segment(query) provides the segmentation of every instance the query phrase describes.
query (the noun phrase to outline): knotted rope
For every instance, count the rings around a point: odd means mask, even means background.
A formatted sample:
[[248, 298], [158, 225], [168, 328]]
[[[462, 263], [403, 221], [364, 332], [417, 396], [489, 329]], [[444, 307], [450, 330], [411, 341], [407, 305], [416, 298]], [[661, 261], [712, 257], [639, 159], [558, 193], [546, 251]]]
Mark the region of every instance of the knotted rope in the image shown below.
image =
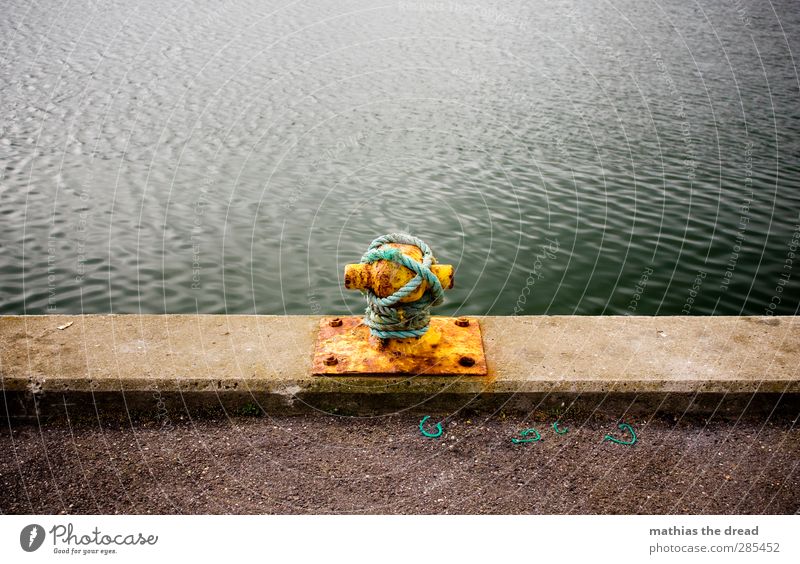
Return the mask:
[[614, 437], [610, 435], [605, 435], [603, 440], [612, 442], [623, 445], [630, 446], [637, 442], [637, 437], [635, 432], [632, 426], [626, 423], [618, 423], [618, 428], [624, 431], [628, 431], [631, 435], [632, 438], [628, 441], [621, 440]]
[[436, 423], [436, 431], [431, 433], [427, 431], [424, 427], [426, 422], [431, 416], [426, 416], [419, 422], [419, 429], [423, 436], [430, 438], [437, 438], [443, 434], [443, 428], [441, 422]]
[[519, 434], [524, 437], [526, 437], [531, 434], [535, 434], [534, 438], [526, 438], [522, 439], [516, 438], [512, 438], [511, 442], [515, 444], [519, 444], [535, 442], [542, 440], [540, 433], [534, 428], [527, 428], [529, 429], [522, 430]]
[[[436, 262], [431, 250], [425, 242], [411, 235], [400, 233], [391, 233], [375, 239], [361, 259], [361, 263], [369, 264], [381, 260], [392, 261], [414, 271], [415, 277], [388, 297], [380, 298], [370, 289], [364, 291], [368, 304], [365, 314], [364, 322], [370, 329], [372, 335], [379, 338], [407, 338], [420, 337], [428, 331], [430, 319], [430, 308], [443, 302], [444, 291], [440, 281], [429, 268]], [[378, 248], [388, 243], [393, 243], [417, 246], [422, 251], [423, 259], [421, 263], [411, 258], [394, 248]], [[426, 290], [418, 301], [400, 304], [400, 300], [415, 292], [423, 282], [427, 284]]]

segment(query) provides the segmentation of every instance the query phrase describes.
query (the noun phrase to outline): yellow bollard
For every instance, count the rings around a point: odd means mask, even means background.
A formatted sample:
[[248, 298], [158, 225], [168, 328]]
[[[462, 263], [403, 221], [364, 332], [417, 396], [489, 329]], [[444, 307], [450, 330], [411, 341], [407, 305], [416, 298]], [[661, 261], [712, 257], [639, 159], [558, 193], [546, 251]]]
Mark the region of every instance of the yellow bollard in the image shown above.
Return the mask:
[[[375, 317], [381, 319], [376, 323], [390, 326], [389, 334], [407, 333], [393, 328], [403, 324], [408, 310], [415, 308], [401, 304], [417, 301], [430, 289], [424, 280], [414, 292], [400, 300], [400, 304], [390, 306], [393, 311], [385, 312], [382, 308], [376, 315], [371, 302], [365, 316], [324, 317], [320, 321], [311, 372], [316, 375], [339, 376], [411, 375], [416, 376], [485, 376], [488, 372], [478, 319], [465, 317], [446, 317], [430, 316], [424, 334], [384, 338], [372, 332]], [[373, 292], [377, 297], [384, 298], [394, 294], [416, 276], [414, 271], [392, 260], [378, 260], [368, 264], [347, 264], [344, 273], [346, 288]], [[386, 243], [379, 248], [397, 250], [410, 259], [422, 264], [424, 252], [414, 244]], [[454, 266], [432, 264], [429, 269], [446, 290], [454, 286]], [[407, 241], [415, 239], [409, 236], [387, 236], [381, 240], [396, 239]], [[438, 305], [440, 296], [437, 290], [435, 300]], [[421, 306], [432, 307], [430, 302]]]
[[[381, 260], [370, 264], [349, 264], [345, 266], [345, 288], [361, 290], [371, 289], [379, 297], [387, 297], [402, 287], [414, 277], [415, 273], [407, 268], [391, 261]], [[444, 289], [452, 289], [454, 284], [454, 270], [452, 265], [443, 265], [433, 264], [431, 268], [432, 273], [438, 278]], [[389, 243], [383, 247], [396, 248], [409, 257], [422, 263], [423, 252], [416, 246], [403, 244]], [[423, 282], [416, 291], [399, 301], [403, 303], [413, 302], [421, 298], [427, 288], [427, 283]]]

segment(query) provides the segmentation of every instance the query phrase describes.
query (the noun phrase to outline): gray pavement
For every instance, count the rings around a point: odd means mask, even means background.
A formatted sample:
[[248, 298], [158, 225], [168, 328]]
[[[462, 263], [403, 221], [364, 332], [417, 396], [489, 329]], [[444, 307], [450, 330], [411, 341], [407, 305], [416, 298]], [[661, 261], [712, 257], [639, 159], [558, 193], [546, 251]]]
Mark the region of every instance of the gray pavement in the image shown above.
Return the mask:
[[[602, 441], [607, 432], [626, 440], [611, 418], [561, 421], [569, 432], [560, 436], [551, 429], [552, 419], [457, 417], [445, 422], [444, 436], [430, 440], [418, 432], [419, 417], [401, 415], [372, 419], [318, 416], [146, 421], [132, 424], [84, 422], [76, 424], [19, 425], [0, 431], [0, 510], [4, 513], [404, 513], [796, 513], [800, 508], [800, 430], [790, 417], [757, 420], [629, 419], [639, 438], [632, 447]], [[510, 440], [527, 427], [537, 427], [543, 438], [541, 442], [515, 445]]]

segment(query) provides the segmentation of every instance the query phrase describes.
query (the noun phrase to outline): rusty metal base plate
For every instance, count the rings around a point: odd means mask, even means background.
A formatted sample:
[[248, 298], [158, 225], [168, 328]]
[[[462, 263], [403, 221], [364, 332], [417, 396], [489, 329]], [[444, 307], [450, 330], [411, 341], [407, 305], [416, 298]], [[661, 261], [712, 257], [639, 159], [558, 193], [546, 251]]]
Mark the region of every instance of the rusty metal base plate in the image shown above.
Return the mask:
[[432, 317], [429, 329], [425, 335], [418, 339], [389, 339], [384, 342], [370, 335], [369, 327], [363, 325], [361, 317], [322, 318], [314, 354], [312, 370], [315, 375], [428, 375], [432, 376], [453, 375], [486, 375], [487, 369], [479, 324], [476, 318]]

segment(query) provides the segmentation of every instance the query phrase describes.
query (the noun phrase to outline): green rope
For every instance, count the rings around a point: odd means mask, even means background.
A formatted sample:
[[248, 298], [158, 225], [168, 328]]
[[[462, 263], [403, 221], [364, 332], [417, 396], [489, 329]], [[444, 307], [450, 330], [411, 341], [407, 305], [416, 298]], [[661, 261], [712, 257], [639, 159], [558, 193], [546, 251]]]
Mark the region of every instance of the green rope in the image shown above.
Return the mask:
[[422, 434], [426, 437], [432, 438], [436, 438], [442, 435], [443, 431], [442, 426], [440, 421], [436, 425], [436, 429], [437, 429], [435, 433], [430, 433], [424, 429], [424, 425], [431, 416], [426, 416], [419, 422], [419, 429]]
[[568, 428], [560, 429], [558, 425], [558, 421], [557, 421], [553, 423], [553, 428], [556, 433], [560, 435], [566, 434], [567, 433], [569, 429]]
[[[429, 327], [431, 307], [442, 303], [444, 291], [440, 282], [429, 267], [436, 262], [431, 250], [425, 242], [408, 234], [392, 233], [375, 239], [361, 259], [361, 263], [369, 264], [381, 260], [393, 261], [415, 272], [415, 277], [391, 295], [383, 298], [378, 297], [370, 288], [364, 291], [368, 304], [365, 314], [364, 322], [370, 329], [372, 335], [379, 338], [407, 338], [420, 337], [426, 333]], [[378, 248], [388, 243], [397, 243], [417, 246], [423, 252], [423, 259], [421, 263], [407, 256], [397, 249], [391, 248]], [[401, 300], [416, 291], [424, 281], [428, 286], [421, 298], [413, 302], [400, 304]]]
[[511, 441], [515, 444], [536, 442], [540, 441], [542, 438], [540, 434], [537, 430], [533, 428], [529, 428], [524, 430], [519, 433], [521, 436], [526, 437], [531, 433], [535, 433], [535, 438], [528, 438], [524, 439], [512, 438]]
[[630, 441], [625, 441], [617, 439], [610, 435], [605, 435], [604, 441], [608, 441], [613, 442], [619, 444], [630, 446], [637, 442], [637, 437], [633, 429], [630, 425], [625, 423], [618, 424], [618, 428], [624, 431], [627, 431], [631, 434], [632, 438]]

